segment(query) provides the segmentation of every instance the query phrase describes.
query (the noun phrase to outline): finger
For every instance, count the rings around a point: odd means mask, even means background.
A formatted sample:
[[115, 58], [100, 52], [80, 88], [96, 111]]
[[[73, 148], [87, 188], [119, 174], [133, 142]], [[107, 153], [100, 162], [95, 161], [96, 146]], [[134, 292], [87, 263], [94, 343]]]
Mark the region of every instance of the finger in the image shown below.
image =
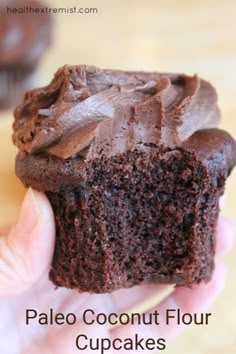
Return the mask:
[[[121, 289], [116, 291], [111, 294], [111, 297], [113, 305], [113, 311], [120, 312], [126, 311], [130, 312], [131, 309], [137, 308], [137, 311], [140, 311], [140, 305], [146, 304], [146, 310], [152, 306], [153, 301], [160, 302], [164, 298], [168, 296], [173, 290], [173, 285], [149, 284], [145, 284], [143, 285], [137, 286], [127, 289]], [[125, 301], [120, 301], [121, 299], [125, 299]]]
[[226, 202], [226, 190], [223, 195], [219, 198], [219, 205], [221, 211], [225, 206]]
[[166, 313], [167, 309], [180, 310], [180, 314], [188, 313], [192, 314], [206, 311], [208, 308], [215, 300], [224, 287], [225, 281], [225, 269], [221, 264], [217, 264], [214, 274], [211, 280], [208, 284], [204, 284], [196, 285], [191, 288], [182, 287], [176, 288], [175, 292], [155, 308], [151, 309], [148, 313], [153, 313], [156, 309], [159, 314], [158, 320], [160, 325], [153, 324], [149, 325], [140, 324], [136, 323], [128, 326], [121, 326], [116, 328], [111, 331], [113, 337], [118, 337], [123, 338], [127, 337], [127, 332], [131, 337], [135, 337], [135, 333], [142, 333], [142, 337], [147, 338], [165, 338], [167, 339], [174, 336], [185, 328], [189, 328], [189, 325], [179, 324], [178, 325], [175, 319], [171, 320], [167, 326], [166, 321]]
[[230, 221], [225, 218], [220, 218], [217, 225], [216, 249], [216, 253], [217, 257], [221, 257], [231, 250], [233, 246], [234, 241], [235, 237], [235, 225]]
[[30, 287], [41, 278], [48, 269], [51, 263], [53, 253], [55, 237], [55, 228], [52, 208], [45, 195], [30, 188], [27, 192], [21, 208], [17, 222], [12, 226], [7, 234], [0, 237], [0, 296], [5, 296], [14, 295], [24, 291]]
[[[177, 288], [174, 294], [168, 299], [160, 305], [160, 312], [163, 314], [165, 310], [170, 308], [179, 309], [182, 314], [187, 313], [193, 314], [196, 313], [205, 313], [210, 307], [214, 302], [218, 296], [223, 290], [225, 286], [226, 276], [226, 270], [224, 265], [220, 262], [216, 262], [215, 270], [213, 274], [212, 278], [210, 282], [206, 284], [202, 283], [191, 288], [181, 287]], [[160, 327], [161, 334], [167, 337], [172, 337], [177, 335], [181, 331], [185, 328], [186, 329], [190, 327], [187, 325], [176, 325], [176, 322], [172, 321], [173, 322], [168, 325]]]
[[50, 354], [54, 353], [59, 354], [63, 354], [67, 353], [72, 354], [78, 354], [79, 352], [83, 352], [87, 354], [96, 354], [104, 353], [115, 354], [117, 351], [113, 349], [108, 328], [105, 326], [100, 326], [96, 324], [90, 326], [86, 326], [83, 322], [79, 321], [74, 325], [65, 325], [57, 326], [57, 331], [52, 331], [50, 328], [50, 333], [46, 334], [45, 338], [39, 337], [35, 339], [33, 343], [36, 352], [34, 352], [32, 348], [32, 343], [24, 345], [23, 349], [23, 353], [36, 353]]

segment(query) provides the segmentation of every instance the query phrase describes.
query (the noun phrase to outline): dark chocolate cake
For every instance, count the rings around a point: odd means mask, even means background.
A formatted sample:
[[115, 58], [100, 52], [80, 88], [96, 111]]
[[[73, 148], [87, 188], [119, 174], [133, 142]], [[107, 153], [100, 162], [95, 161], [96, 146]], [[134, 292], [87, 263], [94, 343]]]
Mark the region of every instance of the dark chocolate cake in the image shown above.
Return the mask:
[[225, 181], [236, 162], [236, 145], [234, 140], [227, 132], [217, 129], [220, 115], [217, 106], [217, 97], [214, 88], [207, 82], [198, 78], [179, 74], [168, 74], [103, 70], [89, 66], [65, 66], [59, 69], [51, 83], [46, 87], [28, 92], [22, 105], [15, 110], [14, 134], [13, 139], [20, 151], [16, 160], [16, 173], [25, 185], [46, 192], [55, 213], [57, 232], [56, 246], [49, 278], [57, 285], [88, 292], [103, 293], [145, 282], [172, 283], [180, 285], [189, 285], [210, 279], [214, 268], [215, 232], [219, 209], [219, 198], [223, 193]]
[[42, 11], [45, 5], [39, 0], [12, 0], [10, 1], [4, 1], [0, 6], [0, 109], [5, 109], [20, 103], [23, 98], [25, 90], [32, 88], [32, 76], [42, 56], [50, 44], [52, 35], [52, 15]]

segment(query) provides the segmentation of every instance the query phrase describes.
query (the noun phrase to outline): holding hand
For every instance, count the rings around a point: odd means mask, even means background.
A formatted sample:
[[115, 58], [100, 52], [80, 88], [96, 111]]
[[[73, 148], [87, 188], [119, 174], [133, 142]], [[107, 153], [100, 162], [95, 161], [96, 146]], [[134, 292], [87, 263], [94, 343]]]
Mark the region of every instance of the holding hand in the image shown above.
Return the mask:
[[[11, 227], [0, 229], [0, 311], [1, 315], [0, 326], [0, 333], [1, 353], [8, 354], [62, 354], [66, 353], [71, 354], [80, 352], [75, 344], [75, 339], [81, 332], [89, 338], [131, 338], [138, 332], [143, 338], [156, 337], [168, 338], [179, 333], [180, 329], [185, 327], [177, 325], [175, 321], [170, 321], [169, 325], [152, 326], [134, 325], [118, 326], [114, 327], [96, 324], [89, 326], [85, 324], [80, 316], [88, 307], [99, 313], [118, 313], [127, 312], [143, 301], [155, 296], [169, 286], [153, 284], [144, 285], [116, 291], [111, 294], [98, 295], [85, 293], [81, 294], [75, 291], [62, 288], [55, 290], [54, 286], [48, 279], [47, 274], [52, 260], [55, 240], [55, 226], [52, 209], [45, 195], [39, 192], [29, 189], [24, 200], [18, 219]], [[206, 311], [224, 287], [225, 277], [225, 271], [219, 259], [232, 248], [234, 230], [228, 221], [221, 219], [218, 224], [217, 234], [216, 267], [212, 280], [207, 284], [201, 284], [192, 288], [178, 287], [159, 305], [148, 311], [153, 312], [155, 308], [161, 315], [167, 308], [178, 309], [183, 313], [194, 313]], [[37, 319], [26, 326], [25, 315], [27, 309], [36, 309], [40, 313], [48, 313], [51, 307], [56, 312], [65, 313], [76, 313], [78, 317], [77, 325], [58, 325], [54, 324], [45, 326], [40, 325]], [[86, 354], [91, 353], [89, 349], [84, 351]], [[118, 353], [128, 353], [126, 351]]]

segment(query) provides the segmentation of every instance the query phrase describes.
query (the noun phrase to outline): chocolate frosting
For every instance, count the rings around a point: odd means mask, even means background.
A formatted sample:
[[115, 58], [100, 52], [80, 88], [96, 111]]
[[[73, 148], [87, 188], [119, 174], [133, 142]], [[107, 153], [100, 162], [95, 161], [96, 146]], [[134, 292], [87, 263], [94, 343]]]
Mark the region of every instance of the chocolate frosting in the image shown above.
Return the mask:
[[63, 159], [66, 159], [78, 154], [89, 159], [104, 153], [109, 156], [138, 148], [143, 149], [149, 144], [173, 146], [180, 145], [198, 130], [215, 127], [219, 124], [220, 114], [217, 105], [217, 97], [215, 89], [206, 81], [199, 79], [197, 75], [189, 76], [182, 74], [169, 74], [102, 70], [92, 66], [65, 66], [59, 69], [48, 86], [28, 92], [22, 105], [17, 108], [14, 113], [15, 117], [13, 140], [20, 150], [21, 155], [45, 152]]
[[52, 23], [50, 14], [40, 12], [35, 14], [21, 13], [15, 13], [7, 12], [7, 5], [10, 9], [17, 8], [26, 8], [27, 6], [33, 8], [42, 8], [43, 4], [39, 1], [31, 0], [9, 0], [6, 5], [0, 7], [0, 65], [6, 68], [10, 66], [15, 65], [19, 62], [24, 62], [25, 67], [34, 65], [38, 61], [41, 54], [51, 42], [51, 29]]

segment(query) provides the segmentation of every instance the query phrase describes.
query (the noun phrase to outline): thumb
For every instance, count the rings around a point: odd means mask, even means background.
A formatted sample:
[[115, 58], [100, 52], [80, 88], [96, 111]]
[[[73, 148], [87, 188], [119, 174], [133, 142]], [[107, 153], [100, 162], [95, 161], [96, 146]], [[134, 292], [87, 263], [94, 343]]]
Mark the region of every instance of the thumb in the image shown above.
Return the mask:
[[0, 296], [6, 296], [15, 295], [28, 289], [42, 277], [48, 269], [51, 263], [54, 249], [55, 235], [55, 226], [53, 212], [49, 202], [45, 195], [41, 192], [35, 191], [30, 188], [27, 192], [22, 205], [17, 222], [15, 223], [5, 235], [0, 235]]

